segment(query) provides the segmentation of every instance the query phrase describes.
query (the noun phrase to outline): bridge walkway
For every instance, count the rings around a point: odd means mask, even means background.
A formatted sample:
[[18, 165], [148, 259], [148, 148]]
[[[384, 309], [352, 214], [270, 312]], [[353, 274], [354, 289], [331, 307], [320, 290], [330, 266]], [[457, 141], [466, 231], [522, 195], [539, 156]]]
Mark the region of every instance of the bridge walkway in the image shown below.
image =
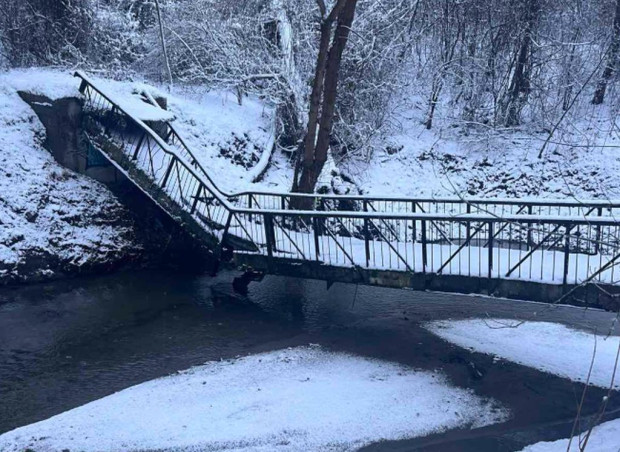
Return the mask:
[[[554, 301], [587, 296], [593, 286], [608, 294], [613, 293], [620, 279], [616, 266], [620, 261], [620, 201], [606, 200], [579, 201], [575, 200], [370, 197], [258, 192], [229, 193], [220, 189], [169, 121], [154, 126], [140, 119], [83, 73], [77, 71], [84, 100], [84, 129], [91, 144], [168, 213], [210, 248], [218, 259], [231, 254], [236, 264], [269, 273], [337, 281], [406, 288], [485, 293], [509, 297]], [[313, 210], [302, 211], [291, 209], [292, 199], [300, 196], [313, 198]]]

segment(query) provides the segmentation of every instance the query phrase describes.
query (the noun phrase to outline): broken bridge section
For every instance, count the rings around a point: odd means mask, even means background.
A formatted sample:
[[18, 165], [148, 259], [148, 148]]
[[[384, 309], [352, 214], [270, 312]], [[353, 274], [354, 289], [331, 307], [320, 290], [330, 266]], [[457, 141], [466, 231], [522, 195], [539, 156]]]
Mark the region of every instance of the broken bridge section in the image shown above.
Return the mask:
[[[84, 129], [90, 143], [173, 218], [209, 248], [218, 259], [233, 259], [237, 265], [267, 273], [325, 280], [330, 284], [334, 282], [359, 283], [389, 287], [488, 294], [505, 297], [554, 302], [591, 303], [617, 309], [615, 294], [620, 284], [617, 266], [620, 262], [620, 201], [601, 200], [597, 201], [517, 199], [422, 199], [316, 195], [257, 192], [228, 193], [220, 189], [171, 124], [172, 115], [159, 107], [153, 99], [143, 105], [116, 99], [81, 72], [77, 72], [84, 101]], [[298, 196], [312, 197], [313, 211], [291, 210], [292, 200]]]

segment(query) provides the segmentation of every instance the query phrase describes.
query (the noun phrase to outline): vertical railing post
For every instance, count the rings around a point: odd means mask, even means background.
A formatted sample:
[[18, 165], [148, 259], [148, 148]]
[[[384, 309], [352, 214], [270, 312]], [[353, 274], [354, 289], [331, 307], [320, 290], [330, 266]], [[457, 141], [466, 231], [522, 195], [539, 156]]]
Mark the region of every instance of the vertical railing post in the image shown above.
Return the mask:
[[[595, 246], [595, 255], [599, 254], [600, 250], [600, 242], [602, 238], [602, 234], [601, 227], [600, 225], [597, 225], [596, 239]], [[602, 207], [597, 208], [597, 216], [600, 217], [602, 216]]]
[[[253, 207], [253, 196], [250, 192], [250, 194], [248, 194], [248, 209], [252, 209]], [[253, 217], [251, 213], [249, 215], [249, 221], [252, 221]]]
[[[531, 247], [532, 241], [532, 223], [527, 223], [527, 237], [526, 250], [529, 251]], [[531, 204], [527, 206], [527, 211], [530, 216], [532, 215], [532, 206]]]
[[566, 286], [568, 281], [569, 261], [570, 253], [569, 255], [570, 249], [570, 232], [571, 228], [567, 225], [565, 227], [565, 232], [564, 255], [563, 278], [563, 285]]
[[[412, 233], [413, 239], [412, 243], [413, 241], [414, 245], [417, 240], [417, 223], [415, 219], [413, 221], [413, 229]], [[414, 200], [412, 203], [412, 213], [416, 213], [416, 203]]]
[[[469, 220], [467, 223], [466, 221], [466, 238], [467, 242], [469, 242], [471, 238], [470, 224]], [[469, 214], [471, 213], [471, 205], [468, 201], [466, 207], [466, 213]]]
[[[369, 221], [367, 217], [364, 217], [363, 223], [363, 227], [365, 246], [366, 267], [369, 267], [370, 257], [369, 234]], [[364, 199], [363, 204], [363, 208], [364, 212], [368, 212], [368, 201]]]
[[317, 217], [312, 217], [313, 231], [314, 242], [315, 250], [315, 257], [317, 261], [320, 260], [319, 237], [319, 236], [321, 232], [319, 229], [319, 222]]
[[422, 253], [423, 273], [426, 273], [427, 261], [427, 255], [426, 226], [426, 222], [425, 220], [421, 220], [421, 235]]
[[275, 235], [273, 223], [273, 219], [271, 214], [264, 214], [264, 219], [265, 235], [267, 251], [270, 264], [273, 258], [273, 253], [275, 246]]
[[136, 160], [138, 156], [139, 152], [140, 149], [145, 138], [149, 139], [148, 138], [146, 132], [143, 132], [143, 133], [139, 139], [135, 149], [134, 153], [132, 157], [133, 160]]
[[197, 204], [199, 200], [203, 186], [201, 182], [198, 187], [197, 191], [194, 198], [190, 212], [190, 214], [193, 214], [195, 212]]
[[166, 185], [173, 168], [176, 162], [176, 158], [173, 154], [171, 160], [171, 161], [167, 169], [162, 182], [161, 187], [163, 189], [164, 189]]
[[494, 229], [494, 223], [489, 221], [488, 226], [488, 278], [490, 279], [492, 278], [493, 260], [493, 251]]

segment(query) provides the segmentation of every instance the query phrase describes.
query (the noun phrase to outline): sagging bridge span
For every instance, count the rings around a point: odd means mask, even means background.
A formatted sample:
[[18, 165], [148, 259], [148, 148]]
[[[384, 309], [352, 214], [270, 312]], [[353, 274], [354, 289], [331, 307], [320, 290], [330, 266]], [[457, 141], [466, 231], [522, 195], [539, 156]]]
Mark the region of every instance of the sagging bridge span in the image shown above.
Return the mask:
[[[84, 129], [90, 143], [163, 209], [193, 235], [208, 245], [218, 259], [229, 258], [238, 266], [265, 273], [343, 282], [413, 289], [492, 294], [498, 296], [554, 302], [588, 299], [596, 304], [613, 303], [620, 276], [616, 266], [620, 261], [620, 201], [606, 201], [441, 198], [422, 199], [256, 192], [228, 193], [220, 189], [171, 124], [167, 121], [155, 129], [136, 116], [82, 72], [76, 72], [84, 100]], [[291, 209], [292, 199], [300, 196], [313, 198], [313, 210], [302, 211]]]

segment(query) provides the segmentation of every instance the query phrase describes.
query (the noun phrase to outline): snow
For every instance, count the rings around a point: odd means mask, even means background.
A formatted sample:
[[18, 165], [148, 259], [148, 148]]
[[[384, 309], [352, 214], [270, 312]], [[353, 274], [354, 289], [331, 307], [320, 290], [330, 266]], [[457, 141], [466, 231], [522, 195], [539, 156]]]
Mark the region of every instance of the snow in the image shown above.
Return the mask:
[[[620, 337], [578, 331], [557, 323], [527, 321], [522, 323], [506, 319], [471, 319], [467, 320], [447, 320], [429, 322], [424, 327], [444, 339], [459, 346], [469, 348], [475, 351], [489, 354], [571, 380], [584, 383], [588, 380], [588, 374], [593, 355], [594, 362], [589, 380], [590, 384], [605, 388], [609, 387], [612, 382], [617, 353], [620, 346]], [[614, 389], [620, 388], [620, 375], [616, 375], [613, 384]]]
[[[593, 452], [617, 452], [620, 448], [620, 419], [611, 420], [594, 427], [589, 437], [585, 450]], [[580, 445], [580, 440], [585, 440], [586, 432], [581, 435], [577, 435], [573, 437], [569, 448], [569, 439], [563, 439], [551, 442], [541, 442], [528, 446], [521, 451], [524, 452], [581, 452]]]
[[555, 139], [566, 145], [549, 145], [543, 159], [538, 159], [538, 153], [549, 132], [533, 124], [512, 130], [491, 127], [483, 124], [468, 124], [461, 118], [447, 96], [438, 104], [433, 129], [427, 130], [423, 124], [427, 113], [428, 93], [415, 91], [422, 85], [414, 84], [411, 89], [405, 89], [395, 101], [389, 130], [382, 130], [371, 144], [374, 150], [367, 163], [357, 158], [345, 158], [341, 165], [369, 195], [399, 195], [408, 197], [447, 196], [463, 195], [467, 196], [520, 198], [525, 197], [567, 199], [620, 198], [620, 162], [617, 158], [617, 150], [620, 140], [614, 130], [616, 126], [608, 119], [617, 117], [614, 113], [603, 108], [596, 112], [591, 104], [576, 113], [568, 129], [556, 134]]
[[[126, 113], [135, 118], [145, 121], [173, 121], [175, 118], [174, 114], [157, 106], [148, 103], [141, 99], [141, 93], [148, 90], [147, 86], [143, 84], [137, 84], [132, 88], [124, 86], [126, 92], [122, 92], [122, 88], [118, 93], [110, 93], [109, 89], [112, 85], [108, 80], [106, 94], [108, 99], [117, 105]], [[81, 71], [76, 71], [81, 77], [92, 82], [91, 78]], [[116, 84], [116, 88], [119, 89], [119, 84]], [[97, 81], [97, 87], [101, 82]]]
[[276, 450], [287, 451], [328, 450], [354, 450], [371, 442], [420, 436], [457, 427], [477, 428], [507, 419], [508, 412], [492, 401], [482, 399], [469, 390], [452, 387], [440, 373], [416, 370], [392, 363], [326, 351], [315, 345], [266, 353], [225, 361], [211, 362], [171, 376], [143, 383], [40, 422], [0, 435], [0, 449], [9, 452], [31, 447], [39, 452], [68, 450], [126, 451], [150, 449], [199, 450]]
[[91, 263], [109, 263], [124, 256], [136, 248], [131, 239], [131, 225], [123, 223], [124, 210], [110, 192], [100, 183], [62, 168], [42, 146], [45, 131], [34, 112], [17, 94], [18, 89], [48, 96], [52, 99], [77, 94], [76, 80], [70, 75], [48, 70], [17, 70], [0, 74], [0, 278], [20, 278], [22, 269], [34, 255], [47, 257], [36, 271], [40, 277], [50, 276], [49, 263], [57, 262], [63, 266], [79, 267]]

